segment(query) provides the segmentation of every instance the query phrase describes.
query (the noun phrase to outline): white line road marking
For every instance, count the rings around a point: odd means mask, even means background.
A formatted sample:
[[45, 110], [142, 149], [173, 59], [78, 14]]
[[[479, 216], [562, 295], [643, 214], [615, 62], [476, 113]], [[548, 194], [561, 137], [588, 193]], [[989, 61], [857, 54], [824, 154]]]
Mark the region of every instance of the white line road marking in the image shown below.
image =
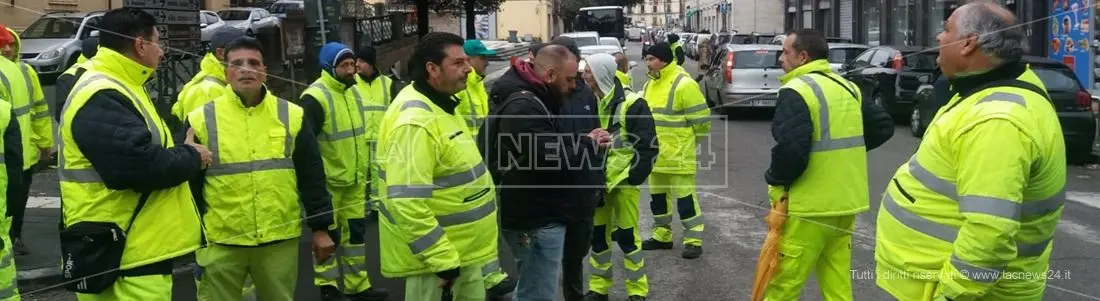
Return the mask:
[[61, 202], [60, 197], [42, 196], [31, 196], [28, 200], [26, 208], [60, 208]]

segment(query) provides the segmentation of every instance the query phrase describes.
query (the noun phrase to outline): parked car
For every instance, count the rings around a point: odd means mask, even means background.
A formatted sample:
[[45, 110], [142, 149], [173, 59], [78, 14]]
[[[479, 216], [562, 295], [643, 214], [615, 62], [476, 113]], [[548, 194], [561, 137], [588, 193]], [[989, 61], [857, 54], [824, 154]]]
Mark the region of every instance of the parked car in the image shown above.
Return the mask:
[[226, 25], [226, 22], [222, 21], [216, 12], [207, 10], [200, 11], [201, 40], [205, 43], [209, 42], [213, 34], [217, 29], [221, 28]]
[[66, 70], [76, 62], [81, 53], [81, 41], [99, 32], [93, 28], [98, 23], [105, 12], [98, 11], [96, 12], [77, 12], [47, 13], [32, 23], [23, 31], [19, 34], [21, 40], [20, 59], [33, 67], [42, 81], [51, 81]]
[[572, 39], [576, 42], [578, 47], [583, 49], [583, 47], [590, 46], [600, 46], [599, 39], [600, 37], [598, 33], [594, 31], [587, 31], [585, 32], [573, 32], [561, 34], [561, 36], [568, 37]]
[[712, 36], [712, 34], [696, 34], [693, 39], [690, 45], [686, 46], [690, 52], [690, 58], [696, 60], [700, 58], [699, 56], [702, 51], [700, 51], [699, 46], [702, 41], [710, 39]]
[[271, 14], [277, 18], [281, 19], [285, 19], [287, 14], [287, 10], [304, 10], [305, 5], [303, 0], [279, 0], [272, 4], [268, 9]]
[[887, 110], [895, 118], [911, 112], [918, 88], [930, 77], [936, 68], [936, 60], [939, 50], [931, 49], [926, 50], [918, 47], [908, 46], [876, 46], [867, 50], [859, 55], [850, 63], [842, 65], [841, 73], [846, 78], [858, 85], [864, 100], [870, 100]]
[[258, 8], [252, 8], [241, 7], [237, 8], [231, 8], [219, 11], [218, 16], [230, 26], [245, 30], [247, 35], [252, 35], [270, 29], [277, 29], [280, 25], [279, 19], [270, 14], [266, 9]]
[[855, 57], [867, 50], [868, 46], [859, 44], [843, 43], [829, 43], [829, 55], [828, 60], [833, 71], [839, 74], [841, 73], [841, 68], [844, 64], [851, 63]]
[[[1068, 162], [1076, 164], [1085, 163], [1091, 160], [1091, 153], [1096, 147], [1097, 132], [1097, 115], [1093, 111], [1094, 98], [1077, 78], [1074, 72], [1067, 66], [1061, 62], [1039, 57], [1025, 56], [1024, 60], [1038, 76], [1047, 90], [1062, 126]], [[909, 118], [911, 134], [918, 137], [922, 136], [936, 113], [950, 98], [950, 92], [937, 91], [932, 83], [938, 80], [939, 72], [936, 72], [936, 78], [921, 86], [915, 98], [916, 103]], [[937, 92], [946, 94], [936, 97]]]
[[704, 73], [702, 88], [708, 103], [732, 117], [739, 113], [748, 109], [774, 109], [777, 99], [778, 90], [781, 86], [779, 79], [784, 73], [778, 59], [778, 55], [783, 47], [776, 45], [749, 45], [727, 44], [714, 53], [709, 69]]
[[610, 46], [614, 47], [620, 51], [621, 52], [625, 52], [627, 48], [625, 46], [621, 45], [618, 39], [613, 37], [601, 37], [600, 36], [599, 41], [600, 46]]

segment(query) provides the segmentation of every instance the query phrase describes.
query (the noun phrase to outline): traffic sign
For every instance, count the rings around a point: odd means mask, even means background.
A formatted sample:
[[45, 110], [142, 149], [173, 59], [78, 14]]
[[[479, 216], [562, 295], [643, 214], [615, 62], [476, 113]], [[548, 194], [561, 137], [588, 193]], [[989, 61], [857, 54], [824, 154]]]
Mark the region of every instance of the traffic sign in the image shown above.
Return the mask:
[[178, 10], [191, 10], [198, 11], [200, 8], [200, 0], [123, 0], [123, 6], [127, 7], [163, 9]]
[[[125, 7], [138, 8], [151, 14], [156, 18], [157, 28], [163, 45], [171, 49], [165, 49], [171, 54], [177, 54], [181, 52], [194, 53], [201, 50], [201, 34], [199, 9], [201, 0], [122, 0]], [[169, 54], [167, 57], [176, 57]]]
[[157, 24], [172, 24], [187, 25], [194, 24], [196, 25], [200, 23], [198, 11], [185, 11], [161, 9], [143, 9], [153, 15], [157, 18]]

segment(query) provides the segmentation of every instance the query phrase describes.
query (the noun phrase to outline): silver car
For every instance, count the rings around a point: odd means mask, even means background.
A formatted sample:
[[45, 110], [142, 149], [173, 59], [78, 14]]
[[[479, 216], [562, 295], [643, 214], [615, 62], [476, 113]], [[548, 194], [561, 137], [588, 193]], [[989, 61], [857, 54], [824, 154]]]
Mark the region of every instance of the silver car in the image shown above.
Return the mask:
[[271, 14], [266, 9], [258, 8], [231, 8], [218, 11], [218, 16], [229, 26], [235, 27], [246, 31], [246, 34], [251, 35], [257, 34], [266, 29], [277, 29], [280, 25], [280, 20]]
[[703, 92], [710, 104], [731, 116], [740, 111], [763, 108], [771, 109], [775, 107], [780, 86], [779, 77], [785, 74], [779, 62], [778, 57], [782, 47], [778, 45], [752, 44], [727, 44], [720, 47], [712, 57], [711, 66], [706, 72], [703, 79]]
[[21, 40], [20, 55], [21, 60], [33, 67], [42, 78], [53, 78], [59, 75], [76, 62], [81, 53], [81, 41], [93, 35], [93, 26], [97, 25], [104, 13], [105, 12], [83, 12], [49, 13], [30, 24], [20, 35]]

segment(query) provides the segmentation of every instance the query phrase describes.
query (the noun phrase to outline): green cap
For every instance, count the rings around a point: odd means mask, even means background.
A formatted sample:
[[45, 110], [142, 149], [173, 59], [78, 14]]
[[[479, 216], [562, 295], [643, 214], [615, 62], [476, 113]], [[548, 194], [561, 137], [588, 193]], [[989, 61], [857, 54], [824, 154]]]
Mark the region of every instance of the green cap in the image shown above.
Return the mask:
[[488, 49], [483, 42], [479, 40], [466, 40], [463, 46], [464, 51], [466, 55], [471, 56], [482, 56], [486, 57], [491, 56], [496, 56], [497, 52], [493, 50]]

